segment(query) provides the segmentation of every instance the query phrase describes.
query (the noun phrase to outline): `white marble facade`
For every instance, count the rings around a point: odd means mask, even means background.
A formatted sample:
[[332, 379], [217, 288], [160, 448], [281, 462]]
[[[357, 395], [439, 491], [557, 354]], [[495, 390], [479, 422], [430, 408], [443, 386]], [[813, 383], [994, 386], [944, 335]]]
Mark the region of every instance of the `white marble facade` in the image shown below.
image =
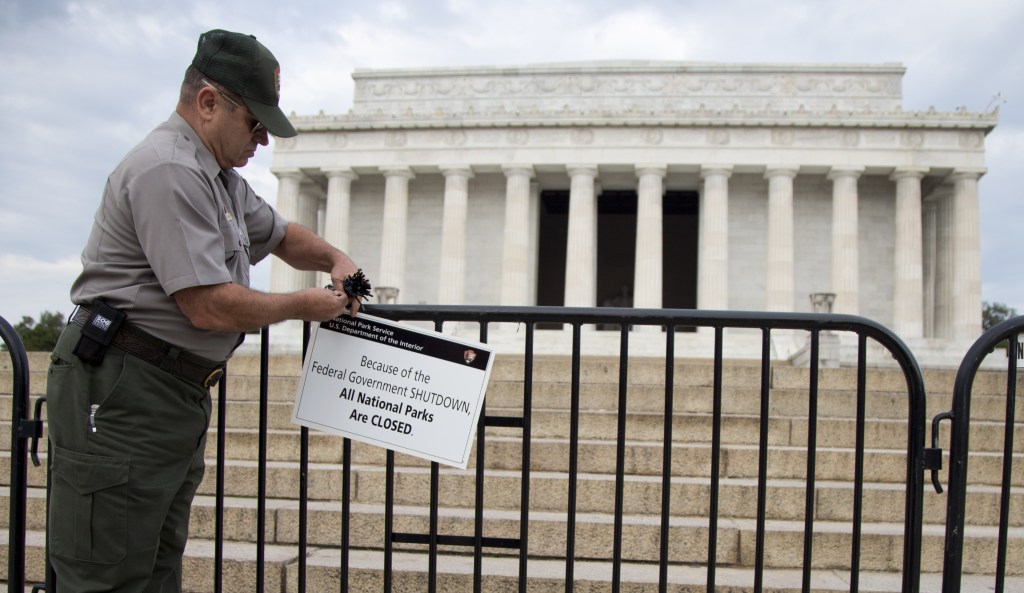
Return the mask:
[[[972, 341], [981, 331], [979, 179], [984, 173], [985, 136], [996, 126], [996, 113], [903, 111], [900, 64], [727, 64], [629, 61], [438, 69], [356, 70], [353, 107], [348, 113], [293, 116], [299, 137], [275, 140], [273, 170], [279, 179], [278, 209], [287, 217], [316, 230], [354, 256], [376, 287], [396, 288], [399, 303], [588, 306], [631, 303], [639, 307], [683, 306], [731, 310], [810, 311], [809, 293], [835, 292], [835, 311], [877, 319], [914, 344]], [[291, 290], [324, 282], [311, 274], [293, 273], [274, 262], [271, 289]]]

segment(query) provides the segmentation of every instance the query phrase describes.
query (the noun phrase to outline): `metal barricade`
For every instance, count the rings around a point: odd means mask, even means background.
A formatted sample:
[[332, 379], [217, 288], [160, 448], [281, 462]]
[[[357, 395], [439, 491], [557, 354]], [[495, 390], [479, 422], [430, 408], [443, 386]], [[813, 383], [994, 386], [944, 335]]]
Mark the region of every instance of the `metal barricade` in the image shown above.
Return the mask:
[[30, 416], [32, 409], [29, 385], [29, 366], [27, 354], [19, 335], [4, 318], [0, 316], [0, 336], [10, 355], [12, 375], [12, 411], [11, 440], [8, 554], [8, 580], [9, 591], [23, 593], [25, 578], [27, 474], [30, 446], [32, 441], [32, 454], [38, 465], [35, 448], [42, 433], [42, 422], [40, 418], [42, 399], [37, 401], [34, 418]]
[[[759, 592], [764, 585], [768, 437], [770, 413], [771, 332], [802, 330], [809, 333], [810, 363], [808, 392], [809, 414], [801, 587], [805, 591], [811, 590], [815, 492], [816, 428], [820, 336], [828, 332], [849, 332], [857, 335], [857, 435], [850, 575], [851, 592], [858, 590], [861, 540], [860, 526], [864, 475], [864, 415], [868, 338], [888, 351], [906, 380], [907, 442], [902, 592], [915, 593], [919, 590], [925, 453], [925, 395], [923, 379], [917, 363], [902, 341], [886, 328], [862, 317], [819, 314], [780, 314], [681, 310], [449, 307], [397, 306], [367, 308], [374, 314], [397, 320], [433, 322], [439, 330], [445, 323], [479, 323], [481, 341], [487, 341], [489, 324], [519, 323], [525, 332], [524, 415], [520, 419], [482, 414], [478, 431], [476, 527], [473, 537], [440, 536], [436, 531], [437, 495], [437, 466], [431, 464], [431, 530], [425, 534], [393, 533], [391, 513], [386, 517], [384, 591], [391, 591], [391, 545], [396, 542], [419, 543], [429, 546], [429, 591], [437, 591], [437, 545], [444, 544], [471, 547], [474, 560], [473, 591], [481, 591], [481, 560], [487, 548], [512, 547], [519, 550], [519, 591], [527, 591], [529, 532], [530, 403], [536, 327], [541, 324], [566, 324], [572, 331], [572, 400], [569, 425], [568, 518], [565, 530], [564, 591], [574, 590], [577, 459], [579, 444], [581, 338], [583, 326], [611, 325], [620, 327], [620, 365], [616, 475], [615, 538], [612, 562], [612, 591], [619, 591], [623, 562], [622, 536], [626, 406], [628, 398], [627, 362], [630, 330], [642, 326], [661, 327], [669, 337], [682, 328], [706, 328], [714, 333], [714, 408], [709, 539], [706, 561], [708, 590], [715, 590], [717, 515], [722, 447], [721, 436], [724, 329], [747, 329], [761, 332], [761, 369], [756, 552], [753, 588]], [[517, 541], [488, 541], [480, 535], [484, 515], [483, 502], [484, 428], [491, 426], [515, 426], [523, 429], [521, 534]], [[659, 592], [668, 589], [670, 496], [672, 447], [664, 447], [662, 464], [659, 557], [650, 559], [657, 568]], [[665, 364], [665, 418], [673, 417], [674, 364]], [[393, 454], [388, 452], [388, 510], [393, 503], [394, 471]], [[664, 360], [673, 362], [677, 356], [674, 339], [665, 339]], [[673, 422], [664, 422], [664, 443], [673, 443]], [[346, 566], [340, 570], [344, 589]]]
[[[966, 353], [956, 375], [951, 410], [938, 414], [933, 421], [933, 443], [938, 442], [938, 431], [942, 420], [951, 422], [946, 527], [943, 572], [943, 593], [959, 593], [961, 589], [962, 568], [964, 549], [968, 475], [969, 441], [971, 422], [971, 398], [976, 376], [986, 358], [993, 354], [1006, 357], [1006, 403], [1003, 431], [1002, 472], [999, 490], [999, 515], [997, 549], [993, 590], [997, 593], [1004, 593], [1007, 568], [1007, 551], [1011, 492], [1013, 487], [1012, 472], [1013, 464], [1017, 378], [1021, 354], [1021, 333], [1024, 329], [1024, 315], [1001, 322], [984, 333]], [[997, 350], [997, 346], [1005, 342], [1006, 351]]]
[[[803, 542], [800, 587], [806, 592], [812, 589], [818, 440], [819, 359], [822, 337], [838, 331], [856, 335], [854, 380], [856, 436], [848, 576], [851, 591], [859, 590], [865, 474], [865, 407], [869, 347], [885, 351], [904, 378], [906, 448], [901, 576], [903, 593], [918, 593], [921, 561], [923, 489], [926, 464], [926, 415], [924, 383], [918, 364], [903, 342], [885, 327], [864, 318], [847, 315], [678, 310], [389, 305], [364, 307], [367, 313], [394, 320], [431, 324], [440, 331], [448, 324], [478, 325], [478, 339], [486, 343], [496, 324], [514, 324], [523, 335], [522, 415], [497, 415], [482, 411], [477, 429], [473, 534], [453, 535], [439, 532], [441, 470], [437, 463], [430, 463], [429, 526], [425, 533], [402, 532], [395, 527], [396, 462], [394, 452], [386, 452], [383, 551], [383, 590], [392, 591], [395, 546], [422, 546], [427, 558], [427, 591], [438, 591], [441, 550], [461, 549], [472, 556], [472, 590], [483, 590], [483, 557], [499, 552], [518, 555], [518, 590], [527, 591], [530, 563], [530, 524], [533, 374], [539, 326], [565, 325], [570, 343], [570, 390], [566, 517], [562, 577], [565, 591], [573, 591], [577, 565], [577, 483], [580, 476], [580, 432], [583, 343], [598, 326], [619, 328], [618, 368], [615, 447], [614, 498], [609, 503], [615, 535], [609, 559], [612, 591], [619, 591], [627, 565], [624, 532], [628, 405], [630, 401], [630, 333], [649, 325], [663, 336], [664, 398], [659, 414], [664, 418], [659, 482], [661, 502], [656, 514], [659, 534], [658, 553], [641, 564], [651, 570], [660, 592], [670, 588], [669, 568], [677, 563], [671, 556], [673, 446], [681, 437], [674, 427], [677, 360], [684, 356], [713, 359], [713, 365], [707, 546], [704, 561], [707, 591], [714, 590], [719, 579], [718, 545], [723, 441], [721, 432], [726, 394], [724, 346], [730, 331], [742, 331], [755, 336], [760, 345], [757, 429], [756, 522], [752, 576], [754, 590], [760, 591], [764, 584], [768, 514], [768, 456], [771, 449], [773, 334], [806, 331], [809, 354], [806, 392], [807, 426], [805, 447]], [[488, 429], [516, 430], [520, 436], [519, 533], [514, 537], [485, 536], [485, 483]], [[256, 580], [251, 590], [264, 591], [267, 502], [267, 427], [271, 330], [262, 330], [257, 473]], [[24, 547], [15, 550], [14, 539], [26, 529], [15, 521], [15, 490], [23, 497], [27, 486], [22, 473], [15, 477], [14, 451], [23, 457], [27, 440], [41, 433], [41, 427], [27, 417], [27, 378], [24, 388], [16, 386], [15, 425], [12, 438], [12, 542], [8, 578], [12, 592], [24, 584]], [[217, 391], [216, 504], [216, 532], [213, 591], [224, 589], [225, 420], [229, 413], [226, 376]], [[342, 448], [340, 564], [337, 568], [341, 591], [350, 591], [350, 552], [367, 542], [353, 544], [350, 520], [353, 489], [351, 442], [344, 438]], [[304, 427], [300, 433], [297, 591], [307, 591], [309, 433]], [[709, 334], [713, 349], [708, 353], [677, 352], [677, 331], [694, 329]], [[27, 365], [23, 351], [14, 377], [27, 377]]]

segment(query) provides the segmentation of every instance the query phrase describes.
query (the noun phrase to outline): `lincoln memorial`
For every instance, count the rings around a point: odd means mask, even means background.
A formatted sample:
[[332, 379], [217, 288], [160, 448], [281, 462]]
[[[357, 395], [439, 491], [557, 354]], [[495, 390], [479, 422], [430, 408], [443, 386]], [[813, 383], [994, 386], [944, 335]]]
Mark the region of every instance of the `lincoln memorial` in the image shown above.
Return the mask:
[[[979, 179], [985, 172], [985, 137], [997, 124], [997, 113], [903, 109], [903, 66], [896, 64], [750, 64], [614, 61], [495, 67], [357, 70], [351, 111], [292, 115], [299, 137], [275, 140], [272, 169], [279, 181], [277, 206], [284, 217], [309, 227], [352, 255], [378, 291], [370, 303], [603, 306], [811, 312], [811, 294], [834, 294], [833, 312], [863, 315], [889, 327], [920, 353], [962, 352], [981, 332]], [[270, 290], [285, 291], [326, 284], [327, 279], [273, 263]]]

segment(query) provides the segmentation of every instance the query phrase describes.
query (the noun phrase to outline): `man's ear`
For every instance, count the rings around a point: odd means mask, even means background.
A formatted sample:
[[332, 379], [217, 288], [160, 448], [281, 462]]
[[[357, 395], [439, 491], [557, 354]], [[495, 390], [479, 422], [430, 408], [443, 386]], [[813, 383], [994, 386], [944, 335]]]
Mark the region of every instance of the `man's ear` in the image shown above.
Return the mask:
[[197, 111], [204, 120], [212, 119], [217, 106], [216, 91], [208, 86], [205, 86], [197, 92], [195, 102], [195, 106]]

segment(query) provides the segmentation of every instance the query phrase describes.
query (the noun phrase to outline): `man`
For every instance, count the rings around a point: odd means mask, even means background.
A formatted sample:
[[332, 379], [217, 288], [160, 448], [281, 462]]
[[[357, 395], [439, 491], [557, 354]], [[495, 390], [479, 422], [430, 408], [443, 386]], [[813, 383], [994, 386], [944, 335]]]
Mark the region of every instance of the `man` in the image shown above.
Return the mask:
[[245, 331], [289, 319], [320, 321], [358, 310], [360, 301], [339, 291], [313, 288], [287, 294], [268, 294], [249, 289], [249, 267], [272, 253], [297, 269], [330, 272], [335, 286], [358, 271], [351, 259], [303, 227], [289, 223], [260, 198], [237, 172], [268, 139], [268, 133], [287, 138], [297, 134], [279, 107], [279, 62], [252, 36], [215, 29], [202, 35], [192, 65], [187, 69], [175, 112], [128, 154], [109, 177], [82, 257], [84, 269], [70, 291], [77, 308], [53, 353], [48, 379], [47, 413], [53, 475], [49, 512], [50, 555], [60, 592], [168, 592], [181, 590], [181, 560], [186, 541], [190, 506], [204, 473], [205, 438], [211, 411], [209, 392]]

